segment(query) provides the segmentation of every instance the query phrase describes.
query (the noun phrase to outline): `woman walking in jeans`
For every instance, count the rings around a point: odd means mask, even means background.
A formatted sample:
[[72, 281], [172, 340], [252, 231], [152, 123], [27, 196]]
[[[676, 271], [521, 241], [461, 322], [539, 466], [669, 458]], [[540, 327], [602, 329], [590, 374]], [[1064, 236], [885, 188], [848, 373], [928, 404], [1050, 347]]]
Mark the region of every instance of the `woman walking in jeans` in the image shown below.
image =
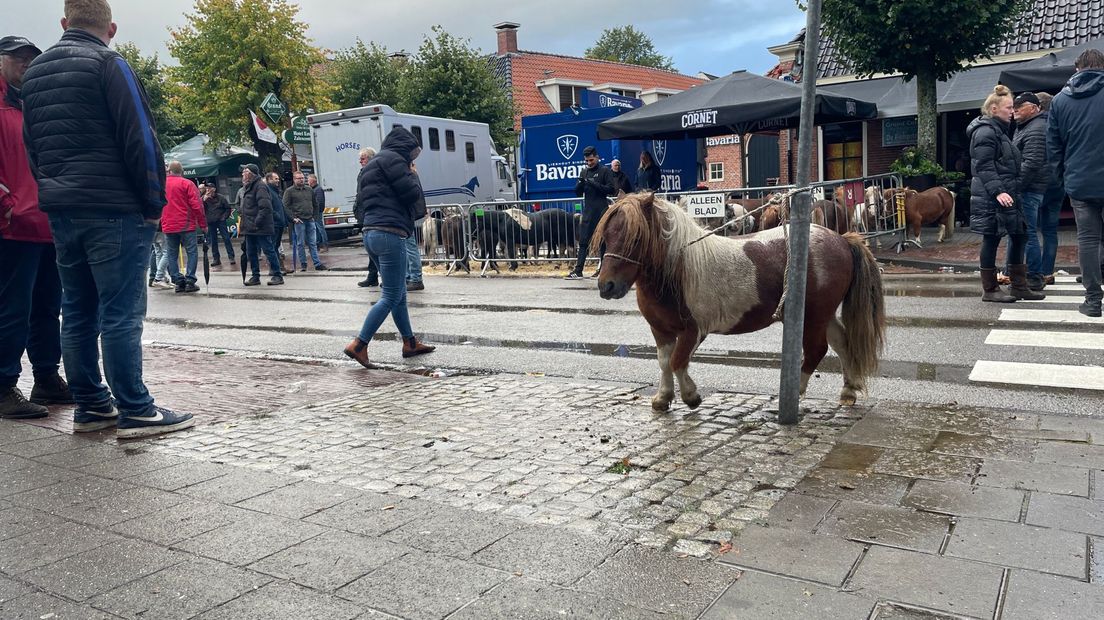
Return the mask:
[[406, 277], [408, 269], [406, 239], [414, 234], [415, 206], [422, 197], [421, 187], [410, 168], [421, 149], [414, 135], [403, 127], [396, 127], [386, 137], [378, 154], [369, 161], [358, 177], [358, 199], [364, 210], [363, 240], [366, 250], [378, 259], [382, 294], [367, 314], [359, 335], [344, 350], [345, 355], [370, 368], [367, 345], [390, 313], [402, 338], [402, 354], [404, 358], [431, 352], [436, 348], [417, 341], [410, 324], [406, 301]]

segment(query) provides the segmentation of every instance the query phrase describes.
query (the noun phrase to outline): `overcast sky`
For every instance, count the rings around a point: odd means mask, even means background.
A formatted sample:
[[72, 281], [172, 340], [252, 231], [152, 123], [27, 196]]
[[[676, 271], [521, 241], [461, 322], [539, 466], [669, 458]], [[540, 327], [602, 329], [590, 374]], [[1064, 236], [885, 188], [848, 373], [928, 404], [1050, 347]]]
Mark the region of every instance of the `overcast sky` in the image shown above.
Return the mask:
[[[471, 45], [489, 53], [498, 49], [493, 24], [503, 21], [519, 22], [518, 40], [520, 49], [581, 56], [596, 40], [604, 29], [631, 24], [651, 37], [659, 53], [673, 57], [677, 70], [691, 75], [701, 71], [721, 76], [739, 68], [762, 74], [774, 66], [774, 58], [765, 47], [786, 42], [804, 25], [804, 15], [793, 0], [629, 0], [616, 2], [588, 0], [559, 0], [535, 2], [528, 0], [414, 0], [378, 2], [371, 0], [300, 0], [300, 19], [309, 24], [309, 34], [317, 45], [335, 50], [350, 46], [357, 37], [382, 44], [390, 50], [416, 51], [423, 37], [433, 25], [441, 25], [452, 34], [470, 39]], [[114, 18], [119, 26], [117, 42], [133, 41], [146, 54], [157, 53], [164, 62], [172, 62], [165, 47], [169, 29], [185, 24], [185, 14], [194, 10], [194, 0], [112, 0]], [[0, 0], [0, 14], [4, 15], [1, 35], [16, 34], [26, 36], [43, 48], [55, 43], [61, 32], [58, 24], [64, 0]]]

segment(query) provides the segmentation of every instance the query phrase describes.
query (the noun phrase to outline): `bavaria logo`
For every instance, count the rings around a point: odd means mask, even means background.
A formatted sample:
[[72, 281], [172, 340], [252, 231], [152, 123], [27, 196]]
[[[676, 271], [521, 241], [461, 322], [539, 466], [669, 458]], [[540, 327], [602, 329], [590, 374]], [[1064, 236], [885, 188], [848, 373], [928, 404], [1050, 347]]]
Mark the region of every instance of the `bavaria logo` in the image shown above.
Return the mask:
[[659, 166], [663, 166], [667, 148], [667, 140], [653, 140], [652, 144], [656, 162]]
[[565, 160], [570, 160], [577, 150], [578, 142], [578, 137], [575, 135], [563, 135], [557, 138], [557, 146], [561, 155], [562, 155]]

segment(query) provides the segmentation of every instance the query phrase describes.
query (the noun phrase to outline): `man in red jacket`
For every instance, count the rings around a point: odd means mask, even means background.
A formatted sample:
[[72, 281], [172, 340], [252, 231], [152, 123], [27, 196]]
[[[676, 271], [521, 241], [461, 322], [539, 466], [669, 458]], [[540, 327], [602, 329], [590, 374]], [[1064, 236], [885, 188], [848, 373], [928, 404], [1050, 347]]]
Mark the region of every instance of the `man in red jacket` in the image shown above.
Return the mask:
[[[195, 275], [198, 261], [197, 250], [197, 231], [206, 230], [207, 226], [203, 204], [195, 184], [184, 177], [182, 164], [178, 161], [169, 163], [166, 181], [166, 204], [162, 212], [161, 227], [166, 239], [166, 251], [169, 255], [168, 274], [176, 287], [176, 293], [190, 293], [199, 291]], [[179, 271], [179, 252], [182, 244], [186, 253], [186, 273], [182, 276]]]
[[[38, 189], [28, 162], [22, 134], [23, 113], [20, 89], [28, 64], [42, 52], [24, 37], [7, 36], [0, 39], [0, 417], [20, 419], [45, 417], [49, 412], [44, 405], [73, 403], [73, 399], [66, 383], [58, 373], [61, 358], [60, 325], [61, 288], [54, 247], [47, 216], [38, 209]], [[22, 370], [21, 358], [25, 349], [30, 359], [34, 376], [34, 384], [29, 402], [16, 385]]]

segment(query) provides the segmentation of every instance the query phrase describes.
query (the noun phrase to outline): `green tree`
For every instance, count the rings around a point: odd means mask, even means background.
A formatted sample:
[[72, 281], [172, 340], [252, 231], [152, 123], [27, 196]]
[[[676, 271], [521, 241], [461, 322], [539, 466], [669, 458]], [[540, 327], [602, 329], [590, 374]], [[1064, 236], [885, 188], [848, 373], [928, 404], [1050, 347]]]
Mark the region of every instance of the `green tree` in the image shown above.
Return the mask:
[[400, 83], [399, 105], [402, 112], [488, 123], [491, 135], [498, 145], [511, 143], [514, 114], [513, 103], [500, 79], [495, 75], [486, 59], [480, 52], [469, 47], [469, 42], [450, 35], [438, 26], [434, 26], [432, 36], [425, 37], [416, 56], [409, 61]]
[[321, 51], [312, 45], [306, 35], [307, 25], [297, 19], [299, 6], [285, 0], [197, 0], [193, 14], [187, 15], [188, 24], [171, 32], [170, 52], [181, 64], [170, 69], [170, 74], [182, 87], [178, 102], [183, 117], [216, 142], [244, 143], [251, 139], [267, 168], [277, 165], [283, 153], [278, 146], [256, 139], [248, 111], [259, 111], [259, 105], [268, 92], [273, 92], [292, 111], [330, 108], [329, 87], [322, 79], [318, 69], [324, 59]]
[[879, 73], [901, 73], [906, 80], [917, 78], [918, 148], [929, 159], [936, 160], [936, 83], [958, 72], [964, 64], [986, 57], [1023, 22], [1026, 11], [1034, 4], [1033, 0], [823, 0], [823, 30], [859, 75], [867, 76]]
[[367, 103], [379, 103], [393, 106], [397, 105], [400, 79], [404, 63], [389, 57], [387, 50], [373, 42], [367, 45], [358, 38], [354, 46], [336, 52], [334, 60], [328, 68], [330, 78], [335, 87], [334, 101], [338, 108], [358, 107]]
[[116, 44], [116, 50], [132, 68], [145, 89], [154, 119], [156, 131], [162, 148], [167, 151], [195, 134], [195, 129], [184, 124], [172, 104], [171, 97], [172, 85], [168, 83], [164, 66], [160, 63], [157, 55], [143, 56], [137, 46], [130, 42]]
[[605, 29], [593, 47], [587, 49], [584, 55], [588, 58], [613, 61], [656, 68], [670, 71], [674, 70], [672, 59], [657, 52], [650, 38], [642, 32], [637, 30], [631, 25], [609, 29]]

